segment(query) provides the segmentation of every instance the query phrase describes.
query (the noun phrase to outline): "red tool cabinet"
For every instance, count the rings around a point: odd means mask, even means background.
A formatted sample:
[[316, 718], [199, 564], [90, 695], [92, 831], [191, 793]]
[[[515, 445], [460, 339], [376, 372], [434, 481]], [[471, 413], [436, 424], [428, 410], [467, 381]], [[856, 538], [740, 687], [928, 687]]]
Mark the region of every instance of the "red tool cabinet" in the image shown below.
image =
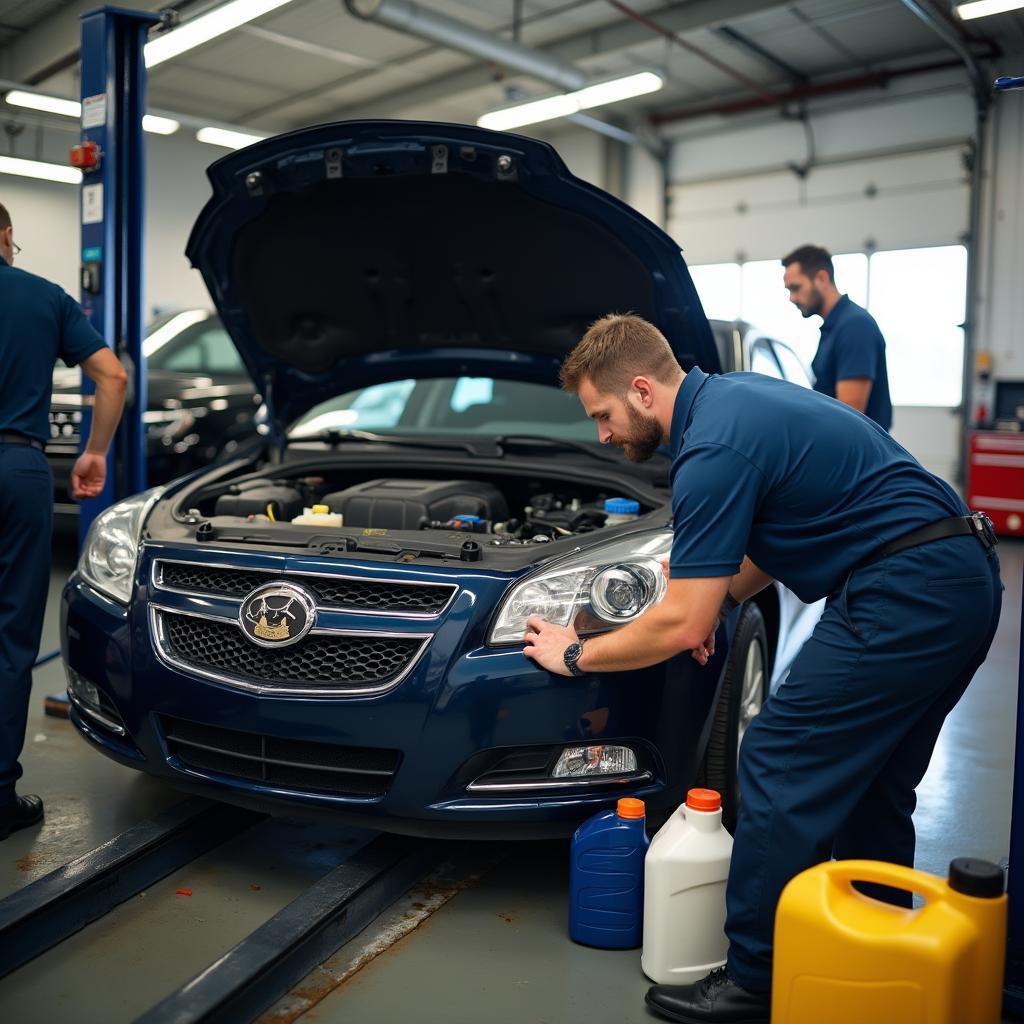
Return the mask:
[[998, 534], [1024, 537], [1024, 433], [977, 430], [970, 433], [967, 485], [967, 503], [972, 510], [988, 513]]

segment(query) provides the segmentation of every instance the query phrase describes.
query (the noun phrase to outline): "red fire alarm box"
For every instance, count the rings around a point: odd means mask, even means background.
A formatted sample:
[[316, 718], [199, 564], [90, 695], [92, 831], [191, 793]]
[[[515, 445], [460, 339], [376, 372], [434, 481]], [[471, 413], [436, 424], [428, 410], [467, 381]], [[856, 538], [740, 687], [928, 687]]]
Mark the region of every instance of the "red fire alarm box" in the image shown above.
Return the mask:
[[972, 510], [986, 512], [992, 520], [998, 534], [1011, 536], [1024, 536], [1024, 434], [1013, 432], [987, 431], [971, 431], [970, 436], [966, 502]]

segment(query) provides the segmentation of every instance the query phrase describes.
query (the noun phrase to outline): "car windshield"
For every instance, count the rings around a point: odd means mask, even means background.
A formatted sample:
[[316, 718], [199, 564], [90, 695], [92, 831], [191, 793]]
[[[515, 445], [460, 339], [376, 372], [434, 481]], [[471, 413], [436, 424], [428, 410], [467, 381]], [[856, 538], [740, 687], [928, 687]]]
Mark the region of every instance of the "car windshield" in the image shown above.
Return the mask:
[[202, 374], [245, 374], [245, 369], [234, 345], [218, 317], [203, 309], [192, 309], [166, 315], [150, 324], [143, 343], [143, 348], [149, 368], [155, 370]]
[[424, 435], [457, 434], [493, 437], [499, 435], [540, 435], [558, 440], [570, 440], [598, 444], [596, 426], [587, 416], [578, 398], [551, 386], [481, 377], [409, 379], [387, 382], [352, 391], [315, 406], [293, 425], [288, 435], [295, 440], [320, 436], [323, 432], [366, 431]]
[[[143, 343], [143, 349], [149, 369], [187, 373], [245, 375], [247, 372], [233, 343], [218, 317], [206, 310], [194, 309], [164, 314], [152, 321], [147, 327]], [[59, 370], [68, 369], [63, 360], [58, 358], [54, 367]]]

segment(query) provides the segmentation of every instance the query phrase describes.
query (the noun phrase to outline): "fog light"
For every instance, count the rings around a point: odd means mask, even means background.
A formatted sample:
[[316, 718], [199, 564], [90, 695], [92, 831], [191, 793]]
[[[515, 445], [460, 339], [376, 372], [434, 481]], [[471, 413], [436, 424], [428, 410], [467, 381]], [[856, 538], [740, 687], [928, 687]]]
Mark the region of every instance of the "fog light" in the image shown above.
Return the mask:
[[566, 748], [560, 756], [552, 773], [553, 778], [591, 777], [596, 775], [619, 774], [637, 771], [636, 753], [630, 748], [617, 745], [589, 745], [587, 746]]
[[70, 667], [66, 667], [66, 673], [68, 681], [68, 690], [82, 703], [93, 710], [102, 711], [99, 692], [96, 686], [87, 680]]

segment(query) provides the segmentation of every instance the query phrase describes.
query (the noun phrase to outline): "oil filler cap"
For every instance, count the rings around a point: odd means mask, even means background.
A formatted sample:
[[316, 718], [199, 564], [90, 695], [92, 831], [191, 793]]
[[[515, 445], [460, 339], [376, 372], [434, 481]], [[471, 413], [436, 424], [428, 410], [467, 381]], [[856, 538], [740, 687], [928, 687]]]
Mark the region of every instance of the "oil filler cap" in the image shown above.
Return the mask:
[[951, 860], [948, 881], [951, 889], [965, 895], [981, 898], [998, 898], [1002, 896], [1005, 888], [1004, 871], [997, 865], [981, 859], [964, 857]]

